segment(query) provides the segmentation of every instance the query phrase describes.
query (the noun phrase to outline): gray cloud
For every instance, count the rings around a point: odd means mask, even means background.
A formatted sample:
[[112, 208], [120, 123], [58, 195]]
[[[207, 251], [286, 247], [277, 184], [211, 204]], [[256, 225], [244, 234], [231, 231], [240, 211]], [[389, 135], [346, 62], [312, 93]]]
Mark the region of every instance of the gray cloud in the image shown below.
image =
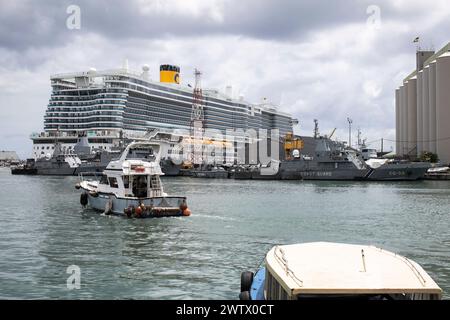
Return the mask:
[[[280, 41], [297, 41], [311, 31], [335, 27], [344, 23], [364, 23], [366, 16], [366, 8], [374, 1], [349, 1], [345, 0], [325, 1], [302, 1], [290, 0], [268, 1], [255, 0], [205, 1], [216, 5], [189, 5], [187, 1], [165, 1], [161, 0], [139, 1], [100, 0], [92, 1], [85, 0], [37, 1], [26, 0], [15, 2], [1, 0], [0, 23], [0, 46], [20, 50], [30, 47], [60, 45], [71, 40], [75, 34], [97, 33], [111, 39], [130, 38], [158, 39], [168, 36], [181, 37], [185, 36], [226, 35], [239, 35], [262, 39], [268, 39]], [[68, 16], [65, 9], [73, 3], [81, 8], [82, 18], [82, 29], [75, 32], [67, 29], [65, 23]], [[382, 5], [384, 14], [401, 14], [392, 8], [388, 1], [383, 1]], [[177, 9], [177, 3], [185, 2], [184, 9]]]
[[[223, 88], [229, 84], [233, 85], [236, 93], [243, 93], [250, 102], [258, 102], [263, 96], [281, 104], [280, 108], [291, 113], [300, 119], [301, 125], [296, 133], [311, 134], [314, 118], [319, 118], [322, 133], [329, 133], [336, 126], [339, 138], [347, 139], [347, 116], [353, 117], [355, 127], [360, 127], [369, 140], [393, 137], [394, 115], [394, 90], [415, 65], [413, 38], [420, 34], [423, 46], [441, 47], [449, 40], [446, 31], [450, 26], [449, 12], [445, 1], [437, 1], [430, 5], [415, 1], [289, 1], [232, 0], [228, 1], [137, 0], [131, 1], [0, 1], [0, 105], [4, 113], [0, 120], [0, 149], [17, 149], [22, 157], [30, 155], [31, 145], [28, 136], [31, 132], [41, 130], [43, 117], [50, 93], [49, 74], [82, 70], [93, 66], [99, 69], [118, 67], [124, 58], [129, 58], [131, 68], [139, 68], [144, 63], [149, 63], [154, 76], [160, 63], [176, 63], [182, 66], [182, 78], [184, 83], [192, 82], [192, 69], [199, 66], [204, 72], [204, 86]], [[66, 29], [66, 9], [71, 3], [81, 6], [81, 30]], [[381, 29], [368, 31], [366, 7], [373, 3], [381, 8]]]

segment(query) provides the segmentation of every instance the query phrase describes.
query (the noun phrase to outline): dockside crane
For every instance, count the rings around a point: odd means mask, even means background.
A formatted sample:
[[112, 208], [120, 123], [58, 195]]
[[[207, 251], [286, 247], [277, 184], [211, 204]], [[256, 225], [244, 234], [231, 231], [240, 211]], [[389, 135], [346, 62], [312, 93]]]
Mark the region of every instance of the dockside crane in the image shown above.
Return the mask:
[[203, 137], [205, 121], [204, 115], [203, 102], [203, 97], [201, 85], [201, 77], [202, 73], [196, 68], [194, 72], [195, 78], [195, 85], [193, 91], [193, 100], [191, 112], [190, 131], [191, 137], [191, 141], [193, 141], [193, 149], [191, 155], [191, 160], [194, 165], [202, 164], [202, 159]]

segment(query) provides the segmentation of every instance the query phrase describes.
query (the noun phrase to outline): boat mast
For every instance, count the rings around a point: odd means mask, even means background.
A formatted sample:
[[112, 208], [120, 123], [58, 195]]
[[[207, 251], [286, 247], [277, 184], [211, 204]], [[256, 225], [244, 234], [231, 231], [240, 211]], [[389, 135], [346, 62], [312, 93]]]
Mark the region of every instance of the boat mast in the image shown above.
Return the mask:
[[315, 139], [319, 138], [319, 133], [318, 120], [316, 119], [314, 119], [314, 131], [313, 135]]

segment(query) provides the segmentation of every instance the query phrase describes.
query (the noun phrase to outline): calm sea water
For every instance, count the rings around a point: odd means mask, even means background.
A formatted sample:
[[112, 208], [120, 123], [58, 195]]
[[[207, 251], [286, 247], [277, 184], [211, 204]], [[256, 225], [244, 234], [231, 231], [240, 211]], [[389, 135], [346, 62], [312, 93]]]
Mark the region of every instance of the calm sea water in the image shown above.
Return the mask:
[[[387, 183], [339, 182], [261, 181], [210, 180], [183, 177], [162, 179], [167, 192], [187, 196], [193, 216], [155, 219], [129, 219], [101, 215], [79, 206], [79, 191], [75, 190], [76, 177], [11, 176], [7, 168], [0, 170], [0, 298], [127, 299], [237, 299], [241, 271], [255, 269], [272, 245], [312, 241], [330, 241], [376, 245], [402, 254], [418, 262], [444, 290], [444, 298], [450, 298], [450, 182], [434, 181]], [[78, 265], [81, 271], [81, 289], [68, 290], [66, 281], [69, 276], [66, 272], [69, 265]]]

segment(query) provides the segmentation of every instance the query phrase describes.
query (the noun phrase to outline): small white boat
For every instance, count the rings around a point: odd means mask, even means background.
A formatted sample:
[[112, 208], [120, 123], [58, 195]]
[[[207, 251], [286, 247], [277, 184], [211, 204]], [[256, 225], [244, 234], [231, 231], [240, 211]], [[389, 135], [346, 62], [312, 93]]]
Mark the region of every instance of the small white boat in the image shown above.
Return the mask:
[[443, 166], [445, 167], [435, 167], [428, 169], [427, 173], [431, 174], [436, 173], [448, 173], [450, 170], [450, 168], [447, 166]]
[[84, 206], [88, 206], [98, 211], [102, 211], [106, 214], [115, 214], [141, 218], [148, 217], [177, 216], [187, 216], [191, 214], [186, 203], [186, 197], [176, 196], [168, 196], [164, 191], [160, 178], [163, 174], [160, 167], [160, 144], [152, 142], [133, 142], [124, 150], [119, 159], [110, 162], [99, 179], [84, 179], [80, 173], [81, 182], [76, 185], [76, 189], [81, 189], [80, 203]]
[[265, 267], [260, 268], [255, 274], [248, 271], [241, 273], [241, 300], [293, 300], [316, 299], [351, 299], [374, 300], [439, 300], [442, 296], [442, 290], [419, 264], [400, 255], [373, 246], [320, 242], [275, 246], [267, 254], [265, 260]]

